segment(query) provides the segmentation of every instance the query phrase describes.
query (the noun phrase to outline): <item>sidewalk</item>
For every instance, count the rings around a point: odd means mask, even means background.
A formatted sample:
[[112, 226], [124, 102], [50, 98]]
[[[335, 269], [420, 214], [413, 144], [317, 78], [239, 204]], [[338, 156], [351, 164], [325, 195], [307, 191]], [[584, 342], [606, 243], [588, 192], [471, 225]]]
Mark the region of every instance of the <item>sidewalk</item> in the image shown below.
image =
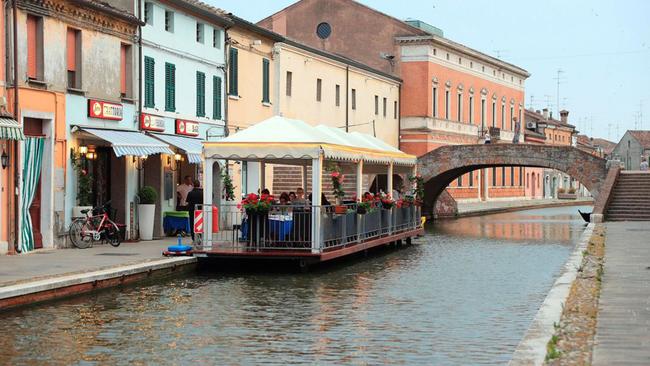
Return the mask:
[[466, 216], [512, 211], [523, 209], [531, 209], [549, 207], [565, 206], [588, 205], [593, 205], [593, 198], [580, 198], [576, 200], [543, 199], [531, 200], [497, 201], [475, 202], [458, 202], [457, 204], [459, 217]]
[[[87, 249], [65, 249], [37, 250], [27, 254], [4, 256], [0, 256], [0, 288], [13, 284], [33, 281], [60, 276], [87, 272], [163, 259], [162, 252], [167, 247], [176, 243], [175, 237], [162, 240], [134, 243], [123, 243], [116, 248], [106, 244], [99, 244]], [[184, 243], [189, 245], [190, 239], [184, 238]]]
[[650, 365], [650, 222], [608, 222], [607, 225], [604, 269], [592, 364], [597, 365]]

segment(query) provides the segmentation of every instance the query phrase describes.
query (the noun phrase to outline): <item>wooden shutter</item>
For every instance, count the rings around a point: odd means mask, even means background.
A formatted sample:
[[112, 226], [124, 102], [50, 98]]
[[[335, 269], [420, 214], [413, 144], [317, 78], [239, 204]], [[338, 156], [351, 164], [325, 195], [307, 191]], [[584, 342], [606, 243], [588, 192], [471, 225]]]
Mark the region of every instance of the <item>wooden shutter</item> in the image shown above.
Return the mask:
[[269, 90], [269, 60], [267, 59], [263, 59], [263, 95], [262, 102], [267, 103], [271, 102], [270, 101]]
[[145, 101], [144, 106], [152, 108], [155, 106], [155, 95], [154, 88], [155, 84], [154, 80], [155, 76], [155, 62], [153, 58], [145, 56], [145, 70], [144, 74], [145, 82], [145, 94], [144, 92]]
[[38, 75], [37, 62], [37, 23], [38, 19], [34, 16], [28, 15], [27, 18], [27, 53], [28, 61], [27, 74], [28, 78], [33, 79], [37, 79]]
[[213, 119], [218, 120], [222, 120], [222, 78], [215, 76], [213, 78]]
[[77, 30], [68, 27], [67, 32], [67, 65], [68, 71], [76, 71], [76, 58], [77, 52], [76, 48], [77, 44], [76, 37], [77, 39]]
[[198, 117], [205, 117], [205, 74], [201, 72], [197, 72], [197, 80], [196, 105], [197, 111], [196, 113]]
[[165, 110], [173, 112], [175, 111], [175, 65], [170, 63], [166, 63], [165, 66]]
[[120, 91], [122, 95], [126, 95], [127, 93], [127, 49], [127, 45], [122, 44], [120, 52]]
[[229, 94], [234, 96], [238, 96], [238, 50], [235, 48], [230, 48], [229, 72]]

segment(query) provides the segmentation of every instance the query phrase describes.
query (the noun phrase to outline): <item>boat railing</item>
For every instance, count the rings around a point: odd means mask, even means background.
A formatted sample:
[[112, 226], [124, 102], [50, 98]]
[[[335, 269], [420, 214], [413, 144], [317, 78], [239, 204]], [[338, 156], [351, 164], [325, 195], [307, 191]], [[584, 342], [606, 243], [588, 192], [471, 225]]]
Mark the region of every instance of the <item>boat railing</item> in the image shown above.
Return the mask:
[[[338, 206], [273, 205], [268, 212], [245, 211], [235, 204], [205, 205], [197, 207], [202, 214], [203, 232], [197, 235], [196, 250], [204, 250], [262, 251], [267, 250], [320, 252], [344, 247], [418, 228], [421, 224], [421, 211], [419, 206], [383, 208], [373, 208], [366, 212], [355, 203], [345, 204], [345, 210]], [[320, 235], [312, 235], [317, 227]]]

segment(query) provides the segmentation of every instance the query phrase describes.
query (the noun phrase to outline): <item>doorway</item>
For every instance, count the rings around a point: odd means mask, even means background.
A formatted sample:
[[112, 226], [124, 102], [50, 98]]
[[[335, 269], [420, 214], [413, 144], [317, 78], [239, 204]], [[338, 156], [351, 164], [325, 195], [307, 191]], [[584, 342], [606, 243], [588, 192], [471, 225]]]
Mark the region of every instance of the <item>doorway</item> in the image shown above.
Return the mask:
[[[37, 182], [36, 183], [36, 188], [32, 202], [29, 208], [29, 213], [32, 223], [32, 230], [34, 241], [34, 248], [39, 249], [43, 248], [43, 244], [42, 223], [41, 219], [42, 215], [42, 174], [40, 174]], [[24, 132], [27, 137], [45, 138], [43, 131], [43, 120], [35, 118], [24, 118]]]

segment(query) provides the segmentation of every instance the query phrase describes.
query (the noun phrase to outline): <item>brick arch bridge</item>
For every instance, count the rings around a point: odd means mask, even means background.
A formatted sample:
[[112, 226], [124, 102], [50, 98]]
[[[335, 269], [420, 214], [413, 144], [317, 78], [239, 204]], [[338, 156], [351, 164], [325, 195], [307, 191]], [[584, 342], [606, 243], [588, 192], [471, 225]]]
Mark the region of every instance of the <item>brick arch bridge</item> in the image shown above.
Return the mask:
[[607, 175], [606, 160], [592, 155], [576, 148], [568, 146], [555, 146], [512, 144], [499, 144], [483, 145], [453, 145], [440, 147], [418, 158], [418, 172], [423, 177], [425, 184], [425, 210], [431, 210], [438, 197], [451, 182], [466, 173], [479, 169], [506, 166], [540, 167], [562, 171], [581, 183], [590, 191], [593, 197], [597, 198]]

